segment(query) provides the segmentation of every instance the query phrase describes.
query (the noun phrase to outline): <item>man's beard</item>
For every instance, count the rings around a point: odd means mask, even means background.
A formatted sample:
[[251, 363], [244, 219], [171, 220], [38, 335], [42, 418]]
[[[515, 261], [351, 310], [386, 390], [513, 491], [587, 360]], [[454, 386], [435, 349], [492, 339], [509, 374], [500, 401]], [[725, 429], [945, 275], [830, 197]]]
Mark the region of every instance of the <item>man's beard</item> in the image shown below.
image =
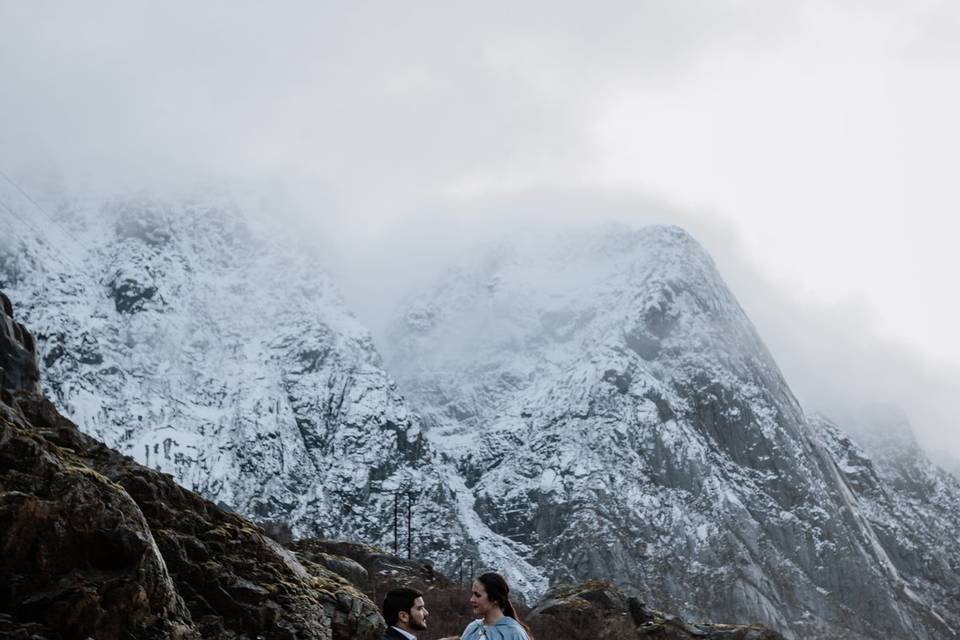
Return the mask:
[[421, 622], [416, 622], [418, 621], [411, 620], [410, 625], [409, 625], [412, 629], [417, 630], [426, 630], [427, 626], [425, 621]]

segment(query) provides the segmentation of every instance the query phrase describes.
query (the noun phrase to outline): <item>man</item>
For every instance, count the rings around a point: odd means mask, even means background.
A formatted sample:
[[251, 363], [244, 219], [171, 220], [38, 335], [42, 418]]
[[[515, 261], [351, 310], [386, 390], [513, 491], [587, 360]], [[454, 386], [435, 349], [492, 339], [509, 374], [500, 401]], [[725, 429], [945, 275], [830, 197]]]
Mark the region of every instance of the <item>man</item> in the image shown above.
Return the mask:
[[389, 591], [386, 595], [382, 605], [383, 615], [388, 627], [382, 640], [417, 640], [415, 632], [425, 630], [428, 613], [421, 593], [411, 588], [399, 588]]

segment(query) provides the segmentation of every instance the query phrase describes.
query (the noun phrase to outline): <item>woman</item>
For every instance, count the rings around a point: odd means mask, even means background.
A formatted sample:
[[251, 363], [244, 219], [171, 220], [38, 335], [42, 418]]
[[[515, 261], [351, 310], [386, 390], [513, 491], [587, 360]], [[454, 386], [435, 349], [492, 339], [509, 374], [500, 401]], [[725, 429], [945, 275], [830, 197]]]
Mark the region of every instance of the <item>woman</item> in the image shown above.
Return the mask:
[[520, 619], [509, 599], [509, 587], [505, 579], [497, 573], [489, 572], [481, 575], [474, 581], [470, 601], [474, 614], [482, 617], [468, 624], [461, 637], [462, 640], [534, 640], [530, 630]]

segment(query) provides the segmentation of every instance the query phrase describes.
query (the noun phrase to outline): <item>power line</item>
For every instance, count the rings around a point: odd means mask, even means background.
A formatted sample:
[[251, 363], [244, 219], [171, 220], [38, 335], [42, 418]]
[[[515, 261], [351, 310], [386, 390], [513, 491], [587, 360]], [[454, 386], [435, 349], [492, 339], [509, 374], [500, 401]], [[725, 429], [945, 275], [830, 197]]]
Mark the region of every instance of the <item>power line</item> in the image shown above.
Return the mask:
[[[4, 229], [5, 234], [9, 233], [13, 235], [17, 241], [25, 247], [30, 243], [30, 241], [35, 239], [23, 234], [21, 230], [18, 230], [13, 224], [8, 228]], [[0, 205], [10, 213], [10, 208], [0, 199]], [[5, 246], [1, 242], [0, 246]]]
[[[19, 214], [6, 202], [0, 198], [0, 204], [8, 213], [34, 232], [36, 242], [43, 244], [44, 233], [37, 227], [24, 218]], [[79, 273], [82, 269], [70, 259], [66, 253], [60, 252], [58, 255], [71, 267]], [[25, 245], [28, 244], [27, 239], [14, 231]], [[82, 249], [82, 247], [74, 241], [76, 245]]]
[[[73, 238], [70, 232], [57, 222], [55, 218], [51, 215], [23, 188], [0, 168], [0, 176], [11, 185], [47, 219], [63, 232], [63, 236], [75, 245], [81, 251], [81, 255], [85, 250], [83, 246]], [[4, 209], [34, 232], [38, 242], [43, 243], [44, 233], [14, 210], [8, 203], [0, 198], [0, 204]], [[64, 252], [59, 252], [59, 256], [78, 274], [83, 273], [83, 269], [78, 265]], [[45, 280], [41, 277], [40, 282], [41, 290], [45, 292], [47, 288]], [[81, 286], [83, 286], [83, 280], [79, 280]], [[22, 235], [21, 241], [26, 242]]]
[[[30, 243], [31, 238], [23, 234], [21, 230], [16, 229], [15, 225], [11, 225], [9, 229], [4, 229], [4, 233], [9, 233], [13, 235], [25, 249]], [[36, 285], [42, 299], [46, 299], [49, 286], [46, 278], [41, 276], [37, 280]], [[4, 202], [0, 199], [0, 204], [12, 215], [23, 222], [26, 225], [35, 230], [32, 226], [21, 218]]]
[[36, 227], [22, 217], [11, 208], [4, 200], [0, 199], [0, 203], [3, 207], [9, 213], [31, 229], [37, 234], [38, 238], [42, 236], [42, 232]]
[[[0, 168], [0, 176], [11, 185], [47, 219], [63, 232], [64, 236], [78, 248], [83, 251], [84, 247], [77, 242], [72, 236], [70, 232], [64, 227], [50, 214], [24, 189]], [[39, 237], [43, 236], [41, 231], [27, 222], [12, 210], [9, 206], [4, 203], [4, 208], [27, 225], [37, 233]], [[79, 271], [79, 267], [67, 258], [68, 263]]]

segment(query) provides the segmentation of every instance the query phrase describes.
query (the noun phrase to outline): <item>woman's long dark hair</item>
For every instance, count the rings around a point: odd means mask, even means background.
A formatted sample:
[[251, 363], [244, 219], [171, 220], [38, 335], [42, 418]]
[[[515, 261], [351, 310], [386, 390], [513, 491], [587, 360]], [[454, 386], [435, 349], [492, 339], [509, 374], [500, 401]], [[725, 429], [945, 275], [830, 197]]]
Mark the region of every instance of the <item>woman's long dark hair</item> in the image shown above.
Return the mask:
[[500, 574], [493, 572], [488, 572], [480, 575], [477, 579], [484, 587], [488, 600], [497, 604], [505, 615], [517, 621], [525, 630], [529, 639], [534, 640], [532, 633], [529, 627], [524, 623], [516, 612], [509, 598], [510, 587], [504, 578]]

